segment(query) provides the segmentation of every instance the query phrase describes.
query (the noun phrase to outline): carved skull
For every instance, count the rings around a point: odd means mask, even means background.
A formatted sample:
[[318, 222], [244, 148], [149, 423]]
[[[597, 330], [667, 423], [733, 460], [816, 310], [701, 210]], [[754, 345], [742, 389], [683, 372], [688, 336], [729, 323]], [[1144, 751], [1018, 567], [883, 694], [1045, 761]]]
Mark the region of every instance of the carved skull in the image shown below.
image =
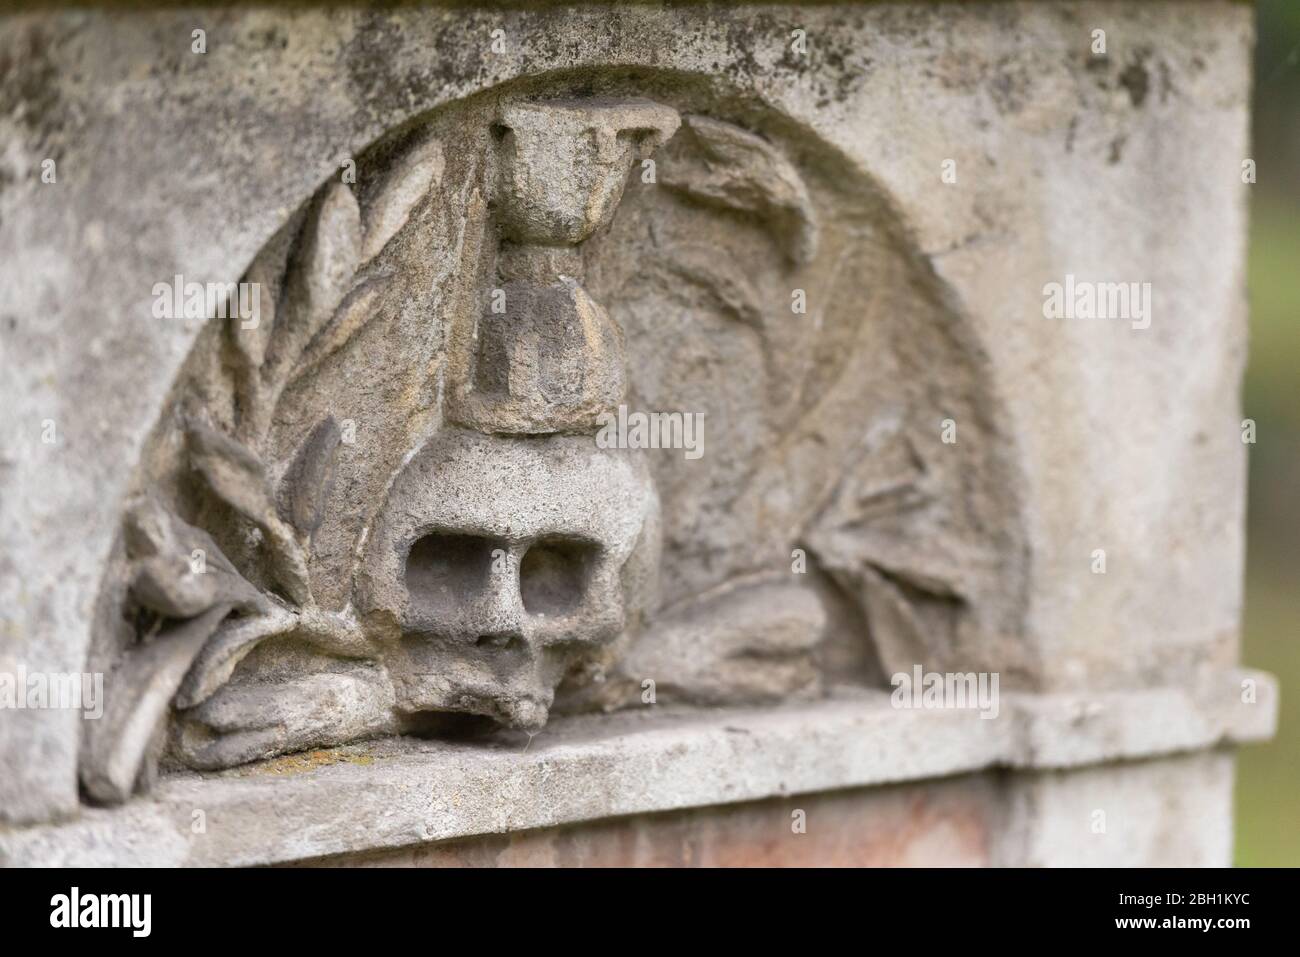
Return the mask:
[[600, 660], [602, 651], [634, 623], [651, 592], [658, 545], [657, 499], [648, 475], [634, 455], [599, 449], [591, 436], [500, 437], [453, 429], [441, 433], [419, 452], [396, 479], [372, 544], [371, 578], [363, 584], [366, 620], [380, 636], [381, 657], [393, 681], [400, 712], [451, 711], [488, 715], [511, 727], [534, 729], [545, 724], [557, 685], [575, 667]]

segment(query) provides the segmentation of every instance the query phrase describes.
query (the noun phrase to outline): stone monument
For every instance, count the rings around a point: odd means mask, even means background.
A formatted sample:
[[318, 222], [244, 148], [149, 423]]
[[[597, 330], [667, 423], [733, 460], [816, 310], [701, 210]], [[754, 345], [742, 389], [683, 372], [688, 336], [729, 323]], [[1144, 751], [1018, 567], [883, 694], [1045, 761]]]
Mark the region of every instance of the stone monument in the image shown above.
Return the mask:
[[[266, 863], [310, 859], [467, 863], [505, 832], [556, 864], [572, 830], [589, 860], [628, 864], [593, 826], [606, 818], [679, 813], [724, 823], [708, 860], [744, 864], [777, 806], [793, 862], [833, 860], [835, 848], [790, 827], [788, 805], [851, 829], [849, 863], [1224, 863], [1232, 757], [1214, 747], [1270, 734], [1275, 695], [1268, 676], [1236, 670], [1243, 454], [1235, 428], [1244, 325], [1239, 281], [1243, 199], [1231, 171], [1244, 147], [1250, 20], [1244, 9], [1196, 0], [1193, 19], [1162, 6], [1061, 3], [475, 9], [52, 12], [11, 15], [0, 50], [7, 98], [0, 246], [5, 258], [8, 443], [0, 469], [5, 613], [0, 669], [102, 678], [102, 711], [0, 710], [0, 862]], [[1119, 321], [1048, 316], [1046, 289], [1078, 280], [1135, 292]], [[919, 839], [891, 858], [858, 812], [900, 822], [900, 792], [938, 810], [916, 833], [962, 835], [947, 851]], [[1137, 807], [1183, 820], [1210, 816], [1215, 825], [1193, 843], [1148, 834]], [[1160, 245], [1142, 241], [1176, 207], [1187, 221]], [[1113, 803], [1111, 839], [1095, 837], [1098, 804]], [[187, 823], [197, 807], [221, 824], [196, 836]]]

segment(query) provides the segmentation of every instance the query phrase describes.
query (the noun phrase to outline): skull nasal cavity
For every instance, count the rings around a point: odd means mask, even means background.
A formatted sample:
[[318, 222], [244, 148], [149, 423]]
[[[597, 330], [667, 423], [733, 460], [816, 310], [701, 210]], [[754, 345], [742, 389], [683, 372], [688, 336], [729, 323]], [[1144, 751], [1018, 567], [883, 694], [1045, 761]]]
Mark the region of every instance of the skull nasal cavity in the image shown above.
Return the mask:
[[480, 593], [488, 585], [495, 545], [491, 540], [475, 536], [434, 532], [413, 543], [406, 562], [405, 580], [411, 604], [427, 610], [450, 609], [462, 604], [469, 595]]
[[565, 540], [549, 540], [535, 543], [525, 554], [520, 566], [520, 591], [525, 610], [532, 615], [564, 615], [577, 609], [582, 603], [598, 547], [589, 543]]

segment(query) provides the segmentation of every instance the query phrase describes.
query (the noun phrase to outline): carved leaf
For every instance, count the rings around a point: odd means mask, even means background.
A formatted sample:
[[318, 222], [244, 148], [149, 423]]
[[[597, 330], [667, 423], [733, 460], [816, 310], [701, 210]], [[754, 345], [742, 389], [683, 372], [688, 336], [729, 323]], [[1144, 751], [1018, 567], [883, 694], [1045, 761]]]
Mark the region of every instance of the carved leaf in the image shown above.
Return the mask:
[[282, 480], [280, 499], [282, 506], [281, 513], [303, 538], [310, 538], [323, 521], [325, 508], [334, 479], [336, 455], [342, 433], [332, 415], [320, 422], [307, 436]]
[[266, 418], [266, 390], [263, 384], [262, 370], [270, 340], [276, 321], [275, 283], [283, 269], [283, 259], [274, 249], [268, 248], [262, 251], [246, 273], [244, 280], [255, 285], [258, 308], [258, 323], [251, 327], [240, 318], [232, 319], [225, 328], [233, 351], [233, 381], [240, 399], [239, 429], [254, 432]]
[[788, 255], [797, 264], [807, 263], [815, 256], [818, 230], [812, 203], [800, 173], [765, 140], [731, 124], [695, 115], [684, 117], [684, 135], [675, 138], [661, 167], [660, 182], [699, 201], [756, 214], [772, 224], [774, 234], [789, 244]]
[[264, 533], [277, 580], [292, 600], [300, 604], [310, 603], [310, 593], [305, 556], [291, 529], [280, 519], [274, 507], [265, 470], [259, 458], [244, 445], [198, 421], [188, 423], [191, 461], [217, 496], [257, 525]]
[[176, 696], [175, 704], [178, 709], [189, 709], [205, 702], [229, 681], [239, 663], [265, 639], [289, 633], [331, 656], [361, 659], [373, 655], [375, 650], [350, 612], [343, 614], [323, 612], [317, 607], [298, 612], [272, 605], [266, 613], [255, 617], [233, 618], [225, 621], [195, 659]]
[[209, 486], [222, 500], [259, 525], [272, 513], [263, 463], [251, 450], [227, 435], [196, 420], [188, 422], [191, 464], [203, 475]]
[[314, 319], [328, 317], [342, 300], [358, 267], [361, 233], [360, 210], [352, 191], [338, 181], [331, 181], [325, 188], [307, 224], [302, 243], [302, 253], [295, 278], [305, 298], [306, 313]]
[[392, 686], [378, 671], [356, 664], [345, 671], [326, 671], [300, 675], [272, 683], [252, 682], [229, 685], [195, 709], [183, 713], [177, 745], [180, 753], [189, 766], [204, 769], [225, 768], [291, 751], [334, 746], [368, 736], [396, 732]]
[[[811, 691], [820, 681], [813, 656], [826, 628], [827, 611], [811, 588], [766, 580], [695, 598], [653, 622], [647, 635], [630, 650], [619, 671], [628, 676], [655, 675], [659, 687], [676, 699], [702, 704], [719, 704], [737, 700], [774, 700]], [[639, 689], [640, 679], [634, 677], [632, 685]]]
[[274, 250], [264, 249], [249, 267], [244, 279], [258, 290], [258, 324], [248, 329], [238, 316], [231, 320], [228, 327], [232, 343], [247, 369], [257, 370], [263, 364], [271, 334], [275, 324], [275, 298], [270, 292], [279, 273], [279, 266], [275, 260]]
[[372, 316], [378, 300], [378, 294], [385, 284], [376, 281], [361, 286], [348, 296], [343, 305], [330, 321], [307, 347], [294, 375], [295, 378], [304, 374], [344, 346]]
[[231, 619], [224, 622], [195, 658], [185, 677], [175, 698], [176, 708], [186, 709], [200, 704], [227, 682], [239, 663], [264, 639], [286, 633], [295, 627], [299, 619], [297, 614], [280, 607], [272, 607], [265, 615]]
[[361, 236], [360, 210], [353, 192], [339, 181], [330, 181], [312, 206], [304, 225], [297, 253], [290, 267], [281, 309], [282, 316], [270, 345], [269, 376], [280, 385], [301, 355], [303, 350], [333, 314], [348, 292], [360, 264]]
[[877, 657], [886, 673], [891, 674], [909, 670], [912, 664], [941, 661], [952, 636], [925, 627], [918, 615], [918, 609], [894, 582], [872, 565], [864, 564], [855, 569], [827, 570], [830, 575], [858, 604], [867, 620]]
[[231, 610], [232, 605], [216, 605], [198, 617], [173, 624], [158, 634], [151, 642], [128, 653], [110, 677], [112, 693], [106, 696], [104, 712], [98, 721], [88, 721], [80, 771], [83, 787], [92, 798], [105, 803], [120, 803], [128, 799], [143, 771], [149, 777], [145, 764], [152, 759], [151, 748], [178, 687], [201, 648]]
[[414, 208], [435, 182], [440, 181], [445, 167], [445, 161], [441, 141], [431, 139], [417, 146], [392, 165], [367, 207], [364, 217], [364, 243], [361, 254], [361, 262], [367, 262], [380, 252], [405, 224]]
[[217, 604], [229, 604], [249, 609], [261, 604], [261, 594], [241, 576], [207, 533], [182, 521], [153, 498], [145, 498], [128, 509], [125, 524], [125, 537], [128, 556], [132, 562], [131, 594], [142, 605], [168, 618], [189, 618], [197, 616]]

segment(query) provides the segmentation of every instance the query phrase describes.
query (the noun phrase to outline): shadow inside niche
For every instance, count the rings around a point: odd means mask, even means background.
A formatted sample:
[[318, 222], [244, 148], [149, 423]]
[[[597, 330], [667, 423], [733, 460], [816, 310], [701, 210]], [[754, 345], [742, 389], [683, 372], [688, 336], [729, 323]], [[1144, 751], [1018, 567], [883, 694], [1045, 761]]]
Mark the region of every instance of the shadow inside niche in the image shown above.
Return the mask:
[[505, 731], [500, 724], [490, 717], [480, 715], [445, 712], [423, 712], [407, 716], [402, 723], [401, 733], [424, 740], [434, 740], [461, 743], [485, 743], [488, 739], [500, 737]]

